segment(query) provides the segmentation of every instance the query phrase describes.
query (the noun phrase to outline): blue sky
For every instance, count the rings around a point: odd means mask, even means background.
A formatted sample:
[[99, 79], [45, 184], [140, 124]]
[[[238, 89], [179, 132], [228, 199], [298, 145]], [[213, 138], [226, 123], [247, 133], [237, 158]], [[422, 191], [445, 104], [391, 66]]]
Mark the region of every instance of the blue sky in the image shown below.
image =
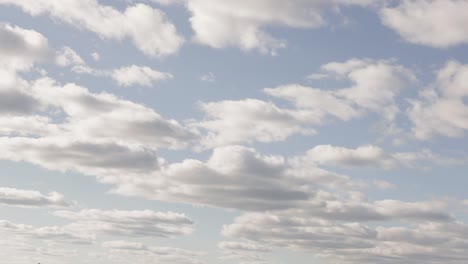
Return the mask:
[[468, 0], [292, 0], [219, 1], [201, 0], [122, 0], [116, 1], [0, 0], [0, 233], [1, 263], [169, 263], [198, 264], [237, 263], [241, 264], [326, 263], [468, 263], [468, 198], [465, 191], [468, 156], [465, 134], [468, 129], [468, 13]]

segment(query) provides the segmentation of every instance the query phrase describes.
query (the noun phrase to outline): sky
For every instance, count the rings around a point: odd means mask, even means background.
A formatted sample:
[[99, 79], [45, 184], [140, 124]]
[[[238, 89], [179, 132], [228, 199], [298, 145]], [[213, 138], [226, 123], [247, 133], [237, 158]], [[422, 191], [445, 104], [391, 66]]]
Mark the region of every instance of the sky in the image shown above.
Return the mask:
[[468, 5], [468, 0], [236, 0], [0, 0], [0, 236], [0, 264], [124, 264], [229, 264], [468, 263], [468, 177], [468, 140]]

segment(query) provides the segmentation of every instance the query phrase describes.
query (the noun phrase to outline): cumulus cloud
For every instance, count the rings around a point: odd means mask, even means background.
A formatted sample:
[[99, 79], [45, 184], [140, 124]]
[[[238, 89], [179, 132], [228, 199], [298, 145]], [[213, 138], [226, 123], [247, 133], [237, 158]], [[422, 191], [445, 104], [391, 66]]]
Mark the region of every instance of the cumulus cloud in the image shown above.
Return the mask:
[[132, 65], [127, 67], [123, 67], [112, 71], [111, 77], [121, 86], [131, 86], [136, 84], [143, 86], [152, 86], [156, 82], [169, 79], [173, 77], [171, 74], [157, 71], [145, 66], [140, 66]]
[[77, 212], [73, 211], [56, 211], [53, 215], [74, 221], [67, 225], [67, 229], [85, 232], [96, 232], [105, 233], [111, 235], [137, 237], [171, 237], [188, 234], [193, 231], [193, 221], [183, 214], [171, 212], [160, 212], [149, 210], [134, 211], [114, 210], [85, 209]]
[[146, 87], [150, 87], [155, 85], [155, 83], [173, 78], [173, 75], [167, 72], [161, 72], [146, 66], [131, 65], [111, 70], [97, 69], [91, 67], [85, 64], [76, 64], [70, 70], [79, 74], [88, 74], [100, 77], [109, 77], [113, 79], [119, 86], [132, 86], [137, 85]]
[[449, 61], [444, 67], [437, 72], [437, 78], [433, 85], [419, 92], [419, 98], [410, 100], [411, 105], [407, 112], [409, 118], [413, 123], [412, 131], [417, 139], [428, 139], [436, 135], [452, 137], [462, 137], [468, 128], [468, 107], [464, 100], [468, 95], [468, 87], [466, 83], [468, 79], [468, 66], [455, 61]]
[[[390, 183], [378, 182], [367, 182], [321, 169], [309, 161], [303, 156], [298, 156], [287, 159], [281, 156], [263, 155], [250, 148], [239, 146], [226, 146], [214, 149], [210, 158], [205, 162], [197, 160], [188, 159], [178, 163], [162, 164], [158, 171], [154, 171], [152, 175], [121, 179], [116, 185], [114, 192], [124, 195], [137, 196], [143, 196], [150, 199], [181, 202], [248, 211], [281, 210], [305, 206], [312, 206], [309, 202], [314, 201], [321, 189], [346, 190], [355, 190], [372, 186], [389, 188]], [[364, 212], [366, 207], [361, 207]]]
[[190, 21], [195, 34], [194, 39], [198, 42], [215, 48], [234, 47], [238, 47], [244, 50], [258, 50], [264, 53], [276, 54], [277, 50], [286, 47], [286, 41], [272, 36], [265, 30], [266, 27], [275, 26], [283, 26], [295, 28], [315, 28], [320, 27], [326, 24], [324, 16], [324, 12], [343, 6], [367, 6], [376, 1], [370, 0], [355, 0], [309, 1], [297, 0], [285, 2], [280, 0], [246, 1], [248, 0], [233, 1], [187, 0], [184, 1], [187, 8], [191, 13]]
[[84, 61], [72, 48], [68, 47], [64, 47], [59, 51], [57, 52], [56, 57], [56, 63], [60, 66], [81, 65], [85, 63]]
[[49, 50], [48, 41], [44, 36], [36, 31], [22, 28], [20, 27], [4, 23], [0, 23], [0, 41], [2, 44], [0, 48], [0, 54], [2, 58], [0, 61], [0, 68], [11, 72], [17, 70], [28, 70], [36, 62], [48, 59], [51, 55], [51, 51]]
[[52, 1], [46, 0], [34, 1], [26, 0], [17, 1], [7, 0], [1, 0], [0, 4], [17, 6], [27, 13], [33, 16], [48, 15], [53, 18], [78, 28], [83, 28], [95, 33], [100, 37], [104, 39], [111, 39], [120, 40], [128, 38], [133, 42], [136, 47], [146, 55], [158, 57], [172, 54], [178, 51], [184, 41], [183, 37], [179, 35], [175, 27], [169, 20], [163, 12], [144, 4], [138, 4], [127, 7], [123, 13], [110, 6], [102, 5], [96, 0], [92, 0], [84, 2], [78, 1], [69, 1], [65, 2], [57, 0]]
[[0, 205], [12, 206], [27, 207], [68, 207], [69, 205], [65, 200], [63, 195], [57, 192], [52, 192], [47, 195], [42, 194], [38, 191], [30, 190], [26, 190], [4, 187], [0, 187]]
[[293, 108], [279, 107], [273, 102], [256, 99], [232, 100], [217, 101], [199, 104], [205, 115], [204, 120], [192, 122], [191, 126], [199, 128], [207, 132], [201, 142], [202, 147], [209, 147], [243, 143], [281, 141], [294, 134], [310, 135], [315, 133], [314, 128], [328, 123], [334, 120], [347, 121], [359, 118], [371, 113], [375, 113], [381, 117], [381, 122], [386, 125], [385, 133], [396, 133], [398, 129], [395, 123], [395, 118], [401, 112], [396, 102], [401, 90], [414, 80], [414, 76], [408, 69], [388, 61], [378, 61], [367, 59], [353, 59], [343, 62], [333, 62], [323, 65], [320, 70], [330, 78], [343, 79], [352, 82], [349, 87], [331, 90], [321, 89], [294, 84], [284, 85], [273, 88], [264, 88], [264, 93], [275, 98], [292, 102]]
[[395, 102], [400, 92], [414, 77], [411, 71], [401, 66], [385, 60], [376, 61], [367, 59], [351, 59], [344, 62], [331, 62], [321, 66], [321, 72], [331, 78], [344, 79], [348, 80], [353, 84], [349, 87], [333, 90], [325, 90], [295, 85], [289, 85], [265, 89], [266, 93], [273, 96], [291, 101], [300, 109], [307, 109], [313, 112], [322, 119], [328, 115], [346, 121], [358, 117], [367, 112], [375, 112], [380, 114], [387, 120], [392, 121], [395, 117], [399, 110]]
[[468, 43], [468, 30], [465, 25], [468, 23], [467, 9], [468, 11], [468, 2], [455, 0], [418, 0], [414, 1], [404, 0], [399, 2], [396, 6], [390, 6], [382, 9], [380, 13], [383, 24], [389, 27], [398, 33], [402, 38], [411, 43], [425, 45], [438, 48], [445, 48]]
[[307, 122], [314, 122], [315, 116], [308, 113], [291, 109], [283, 109], [278, 107], [273, 103], [255, 99], [246, 99], [244, 100], [232, 101], [230, 100], [206, 103], [201, 103], [200, 106], [205, 115], [205, 119], [201, 121], [193, 123], [192, 126], [207, 130], [207, 134], [201, 143], [202, 146], [208, 147], [256, 141], [267, 142], [282, 140], [295, 133], [308, 134], [314, 134], [314, 130], [307, 127]]

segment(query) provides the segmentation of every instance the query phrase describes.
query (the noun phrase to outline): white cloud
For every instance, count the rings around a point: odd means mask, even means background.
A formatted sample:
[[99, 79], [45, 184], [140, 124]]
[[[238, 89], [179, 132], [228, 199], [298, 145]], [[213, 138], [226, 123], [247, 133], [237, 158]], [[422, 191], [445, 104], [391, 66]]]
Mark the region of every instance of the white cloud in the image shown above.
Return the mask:
[[295, 108], [280, 108], [274, 103], [256, 99], [228, 100], [200, 104], [205, 116], [204, 120], [192, 122], [191, 126], [201, 128], [208, 132], [201, 142], [202, 147], [210, 147], [247, 142], [251, 143], [256, 141], [263, 142], [281, 141], [294, 134], [301, 134], [310, 135], [315, 133], [314, 127], [331, 122], [335, 119], [346, 121], [359, 118], [368, 113], [375, 113], [381, 116], [381, 122], [386, 124], [385, 133], [389, 134], [396, 131], [395, 119], [400, 110], [396, 102], [401, 90], [405, 88], [407, 84], [414, 80], [414, 76], [408, 69], [387, 61], [381, 61], [352, 59], [344, 62], [332, 62], [324, 65], [320, 68], [328, 77], [341, 78], [351, 81], [351, 86], [339, 89], [328, 90], [309, 87], [293, 84], [263, 89], [264, 93], [275, 98], [289, 101], [294, 104]]
[[371, 4], [376, 1], [370, 0], [358, 0], [308, 1], [298, 0], [290, 1], [272, 0], [250, 1], [246, 0], [228, 1], [190, 0], [185, 0], [187, 8], [192, 14], [190, 21], [195, 34], [194, 39], [198, 42], [216, 48], [221, 48], [233, 46], [238, 47], [244, 50], [250, 50], [254, 49], [266, 53], [274, 54], [280, 49], [286, 47], [286, 41], [272, 36], [265, 30], [266, 27], [275, 26], [285, 26], [295, 28], [317, 28], [326, 24], [323, 12], [342, 6], [366, 6]]
[[144, 244], [136, 242], [131, 242], [119, 240], [114, 241], [107, 241], [102, 244], [103, 248], [108, 248], [111, 252], [109, 253], [111, 258], [118, 263], [127, 261], [132, 261], [140, 263], [154, 262], [184, 264], [189, 264], [202, 263], [198, 258], [204, 253], [191, 251], [178, 248], [168, 247], [156, 247], [148, 246]]
[[392, 121], [399, 110], [395, 102], [400, 92], [409, 82], [414, 80], [414, 77], [409, 70], [401, 66], [385, 60], [376, 61], [367, 59], [351, 59], [344, 62], [331, 62], [321, 66], [322, 73], [334, 78], [349, 80], [353, 84], [349, 87], [329, 91], [295, 85], [287, 85], [274, 88], [265, 89], [265, 92], [270, 95], [292, 101], [299, 108], [312, 110], [321, 118], [330, 115], [345, 121], [359, 116], [369, 111], [379, 113], [383, 116], [385, 120]]
[[438, 71], [435, 83], [431, 86], [423, 90], [419, 94], [419, 98], [410, 100], [411, 106], [407, 111], [409, 119], [413, 122], [413, 126], [412, 130], [416, 138], [421, 139], [428, 139], [436, 135], [441, 135], [451, 137], [462, 137], [468, 128], [468, 105], [463, 101], [468, 95], [467, 83], [468, 79], [468, 66], [459, 63], [455, 61], [449, 61], [443, 68]]
[[104, 39], [112, 39], [121, 40], [127, 38], [131, 39], [135, 46], [145, 54], [151, 56], [163, 56], [172, 54], [178, 51], [184, 41], [183, 37], [179, 35], [175, 27], [161, 10], [154, 9], [147, 5], [139, 4], [127, 7], [123, 13], [112, 7], [99, 4], [97, 0], [82, 1], [38, 0], [1, 0], [0, 4], [18, 6], [24, 11], [33, 16], [43, 15], [46, 14], [54, 18], [78, 28], [83, 28], [95, 33], [100, 37]]
[[384, 8], [380, 11], [381, 18], [384, 24], [397, 32], [402, 38], [411, 43], [425, 45], [440, 48], [445, 48], [457, 45], [468, 43], [468, 30], [465, 25], [468, 24], [468, 2], [456, 0], [402, 0], [397, 5]]
[[[463, 249], [468, 241], [466, 225], [458, 222], [450, 221], [437, 222], [429, 220], [421, 222], [417, 221], [409, 227], [405, 226], [400, 226], [396, 223], [388, 224], [384, 226], [374, 225], [367, 225], [353, 220], [343, 221], [339, 218], [324, 219], [316, 216], [302, 215], [298, 212], [250, 213], [237, 217], [232, 224], [223, 226], [223, 234], [228, 237], [246, 239], [275, 248], [299, 250], [306, 251], [333, 263], [456, 263], [467, 260], [468, 256]], [[426, 207], [428, 213], [431, 209], [431, 203], [407, 205], [398, 203], [392, 205], [393, 201], [385, 201], [375, 205], [387, 207], [386, 212], [395, 215], [403, 213], [394, 210], [404, 208], [409, 212], [421, 206]]]
[[2, 58], [0, 61], [0, 68], [12, 72], [19, 70], [28, 70], [36, 62], [48, 59], [51, 55], [48, 45], [48, 40], [41, 34], [33, 30], [30, 30], [4, 23], [0, 23], [0, 41], [2, 44], [0, 48], [0, 55]]
[[200, 80], [207, 82], [215, 82], [216, 78], [213, 72], [209, 72], [205, 74], [200, 77]]
[[63, 226], [52, 226], [36, 227], [29, 225], [22, 224], [18, 224], [4, 220], [0, 220], [0, 232], [4, 232], [8, 234], [15, 234], [26, 237], [30, 238], [56, 242], [78, 244], [89, 244], [96, 240], [94, 236], [88, 233], [69, 229]]
[[119, 86], [132, 86], [136, 85], [148, 87], [154, 86], [158, 82], [174, 78], [173, 75], [167, 72], [161, 72], [146, 66], [131, 65], [111, 70], [107, 70], [97, 69], [91, 67], [85, 64], [77, 64], [71, 68], [71, 72], [72, 71], [79, 74], [88, 74], [100, 77], [103, 76], [112, 78]]
[[52, 192], [47, 195], [42, 194], [38, 191], [30, 190], [26, 190], [4, 187], [0, 187], [0, 205], [12, 206], [27, 207], [68, 207], [69, 205], [65, 200], [63, 195], [57, 192]]
[[91, 57], [92, 57], [94, 61], [99, 61], [100, 60], [100, 56], [99, 53], [95, 52], [93, 52], [92, 54], [91, 52]]
[[154, 70], [148, 67], [144, 66], [130, 65], [132, 66], [123, 67], [112, 71], [111, 77], [121, 86], [130, 86], [134, 85], [147, 86], [153, 86], [155, 82], [158, 82], [164, 80], [170, 79], [173, 77], [171, 74]]
[[310, 162], [327, 165], [361, 167], [374, 167], [388, 169], [398, 167], [424, 167], [425, 165], [429, 166], [433, 164], [447, 164], [464, 163], [463, 159], [458, 160], [441, 157], [432, 153], [431, 151], [427, 150], [416, 152], [403, 152], [387, 153], [380, 147], [373, 145], [368, 145], [360, 146], [354, 149], [329, 145], [317, 145], [306, 152], [304, 159]]
[[218, 244], [219, 248], [226, 250], [243, 251], [252, 251], [263, 252], [267, 252], [271, 250], [271, 248], [265, 246], [260, 244], [258, 244], [251, 242], [243, 242], [227, 241], [223, 241]]
[[314, 130], [307, 127], [307, 123], [314, 122], [315, 116], [305, 111], [299, 111], [291, 109], [283, 109], [270, 102], [267, 102], [255, 99], [247, 99], [236, 101], [224, 101], [205, 103], [200, 104], [202, 110], [206, 115], [204, 120], [192, 123], [192, 126], [207, 130], [207, 134], [201, 143], [202, 146], [209, 147], [254, 141], [267, 142], [282, 140], [295, 133], [308, 134], [314, 134]]
[[223, 208], [251, 211], [280, 210], [309, 205], [321, 188], [328, 189], [337, 189], [343, 191], [367, 187], [375, 183], [362, 181], [321, 169], [317, 167], [301, 155], [287, 160], [283, 156], [262, 155], [253, 149], [240, 146], [226, 146], [214, 149], [210, 158], [205, 162], [192, 159], [187, 159], [179, 163], [167, 164], [161, 164], [160, 169], [151, 175], [141, 175], [137, 177], [121, 178], [116, 184], [114, 192], [122, 195], [135, 196], [142, 196], [150, 199], [213, 206]]
[[61, 66], [79, 65], [83, 65], [85, 63], [83, 59], [72, 49], [69, 47], [63, 47], [56, 55], [56, 63]]
[[110, 210], [86, 209], [77, 212], [71, 211], [55, 211], [53, 215], [74, 221], [66, 226], [67, 229], [91, 233], [97, 232], [104, 233], [111, 235], [137, 237], [171, 237], [188, 234], [193, 231], [193, 221], [183, 214], [170, 212], [160, 212], [149, 210], [132, 211], [116, 210]]

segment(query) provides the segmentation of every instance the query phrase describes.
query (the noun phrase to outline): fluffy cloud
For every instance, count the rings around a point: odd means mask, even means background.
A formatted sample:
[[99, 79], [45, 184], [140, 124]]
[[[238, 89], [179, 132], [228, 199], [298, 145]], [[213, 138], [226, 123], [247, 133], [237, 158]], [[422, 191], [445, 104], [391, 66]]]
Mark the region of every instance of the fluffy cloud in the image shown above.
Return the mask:
[[165, 72], [158, 71], [149, 67], [145, 66], [141, 66], [133, 65], [123, 67], [111, 70], [105, 70], [92, 68], [85, 64], [76, 64], [70, 69], [74, 72], [80, 74], [88, 74], [100, 77], [109, 77], [113, 79], [119, 86], [129, 86], [138, 85], [148, 87], [154, 86], [155, 83], [173, 78], [172, 74]]
[[442, 48], [468, 43], [468, 30], [465, 25], [468, 23], [468, 18], [466, 10], [468, 10], [468, 2], [455, 0], [418, 0], [414, 1], [404, 0], [395, 6], [383, 8], [380, 13], [383, 23], [395, 31], [408, 42], [435, 47]]
[[143, 237], [170, 237], [188, 234], [193, 231], [193, 221], [183, 214], [170, 212], [158, 212], [149, 210], [135, 211], [111, 210], [107, 211], [95, 209], [86, 209], [78, 212], [70, 211], [56, 211], [53, 215], [74, 221], [65, 228], [82, 232], [98, 232], [120, 236]]
[[306, 109], [313, 112], [321, 119], [330, 116], [338, 118], [345, 121], [359, 116], [367, 112], [375, 112], [379, 113], [387, 120], [392, 121], [399, 110], [396, 105], [395, 101], [400, 92], [414, 77], [409, 70], [401, 66], [388, 61], [376, 61], [365, 59], [353, 59], [343, 62], [331, 62], [321, 66], [321, 72], [331, 78], [344, 79], [348, 80], [353, 84], [349, 87], [329, 91], [295, 85], [289, 85], [265, 89], [266, 93], [273, 96], [291, 101], [300, 109]]
[[388, 127], [384, 133], [391, 133], [396, 131], [395, 119], [400, 110], [396, 103], [401, 90], [405, 88], [415, 78], [408, 69], [388, 61], [377, 61], [366, 59], [353, 59], [343, 62], [332, 62], [322, 66], [321, 70], [328, 78], [345, 79], [351, 81], [351, 86], [339, 89], [328, 90], [309, 87], [293, 84], [263, 89], [264, 93], [275, 98], [293, 102], [294, 108], [285, 108], [279, 107], [274, 103], [256, 99], [232, 100], [205, 103], [201, 103], [201, 108], [205, 115], [204, 120], [193, 122], [192, 126], [208, 131], [201, 142], [202, 147], [209, 147], [258, 141], [263, 142], [281, 141], [294, 134], [303, 134], [308, 135], [316, 133], [313, 128], [336, 119], [343, 121], [347, 121], [361, 117], [369, 113], [375, 113], [381, 116], [382, 122]]
[[36, 62], [50, 58], [51, 52], [48, 46], [48, 40], [41, 34], [33, 30], [30, 30], [4, 23], [0, 23], [0, 41], [2, 44], [0, 48], [0, 55], [2, 58], [0, 61], [0, 69], [11, 71], [20, 70], [27, 70]]
[[[60, 134], [55, 136], [63, 138], [68, 135], [74, 135], [76, 140], [104, 140], [113, 139], [134, 144], [144, 144], [145, 146], [178, 148], [194, 138], [194, 134], [186, 129], [174, 120], [166, 120], [152, 109], [145, 106], [121, 99], [109, 93], [91, 93], [86, 88], [71, 84], [61, 86], [53, 80], [48, 78], [41, 78], [25, 87], [25, 95], [18, 99], [32, 101], [47, 107], [46, 117], [56, 118], [53, 113], [60, 113], [68, 117], [61, 123], [55, 124], [60, 126]], [[20, 104], [22, 108], [28, 104]], [[17, 89], [12, 91], [18, 93]]]
[[[370, 185], [382, 185], [382, 183], [365, 182], [318, 168], [303, 156], [299, 156], [287, 159], [281, 156], [262, 155], [253, 149], [240, 146], [227, 146], [214, 149], [210, 158], [205, 162], [189, 159], [174, 164], [161, 164], [159, 171], [155, 171], [151, 176], [141, 176], [129, 178], [122, 178], [116, 184], [115, 192], [123, 195], [142, 196], [151, 199], [181, 202], [250, 211], [279, 210], [304, 206], [311, 206], [310, 202], [314, 200], [321, 189], [329, 189], [350, 190], [364, 188]], [[365, 211], [366, 207], [361, 207]]]
[[97, 0], [79, 1], [70, 0], [66, 1], [54, 0], [55, 1], [43, 0], [22, 0], [18, 1], [6, 0], [1, 0], [0, 4], [17, 6], [32, 16], [47, 15], [78, 28], [83, 28], [95, 33], [104, 39], [112, 39], [121, 40], [127, 38], [131, 39], [137, 48], [147, 55], [152, 56], [163, 56], [175, 53], [180, 47], [184, 40], [178, 33], [175, 27], [161, 10], [154, 9], [147, 5], [139, 4], [127, 7], [123, 13], [112, 7], [99, 4]]
[[291, 109], [283, 109], [278, 107], [273, 103], [255, 99], [247, 99], [236, 101], [224, 101], [205, 103], [200, 104], [202, 111], [205, 112], [205, 120], [191, 124], [195, 127], [202, 128], [208, 131], [208, 133], [200, 145], [208, 147], [254, 141], [267, 142], [282, 140], [294, 133], [309, 134], [313, 134], [314, 130], [306, 127], [308, 122], [314, 122], [315, 116], [308, 113]]
[[29, 207], [67, 207], [70, 205], [64, 200], [64, 196], [61, 194], [56, 192], [52, 192], [47, 195], [41, 194], [40, 192], [32, 190], [26, 190], [11, 188], [4, 187], [0, 187], [0, 205], [12, 206]]
[[276, 39], [263, 29], [270, 26], [284, 26], [296, 28], [316, 28], [326, 24], [323, 14], [323, 12], [342, 6], [366, 6], [371, 4], [376, 1], [370, 0], [357, 0], [309, 1], [297, 0], [285, 2], [280, 0], [272, 0], [250, 1], [246, 0], [232, 1], [186, 0], [185, 3], [187, 8], [192, 14], [190, 21], [195, 34], [194, 39], [198, 42], [216, 48], [220, 48], [232, 46], [247, 50], [255, 49], [265, 53], [270, 53], [275, 54], [277, 50], [286, 47], [286, 41], [281, 39]]
[[56, 63], [61, 66], [79, 65], [83, 65], [85, 63], [83, 59], [72, 49], [69, 47], [64, 47], [59, 51], [57, 52], [56, 57]]
[[418, 99], [410, 100], [411, 106], [407, 111], [408, 116], [414, 125], [412, 129], [416, 138], [423, 139], [428, 139], [435, 135], [441, 135], [451, 137], [458, 137], [463, 136], [465, 131], [468, 130], [468, 107], [464, 100], [468, 95], [468, 86], [466, 85], [468, 78], [468, 66], [459, 63], [455, 61], [449, 61], [443, 68], [438, 71], [436, 82], [431, 86], [421, 91]]
[[130, 86], [135, 84], [143, 86], [152, 86], [156, 82], [163, 80], [166, 80], [172, 78], [172, 74], [157, 71], [152, 69], [148, 67], [142, 66], [130, 65], [132, 66], [124, 67], [117, 69], [112, 72], [111, 76], [119, 85], [124, 86]]

